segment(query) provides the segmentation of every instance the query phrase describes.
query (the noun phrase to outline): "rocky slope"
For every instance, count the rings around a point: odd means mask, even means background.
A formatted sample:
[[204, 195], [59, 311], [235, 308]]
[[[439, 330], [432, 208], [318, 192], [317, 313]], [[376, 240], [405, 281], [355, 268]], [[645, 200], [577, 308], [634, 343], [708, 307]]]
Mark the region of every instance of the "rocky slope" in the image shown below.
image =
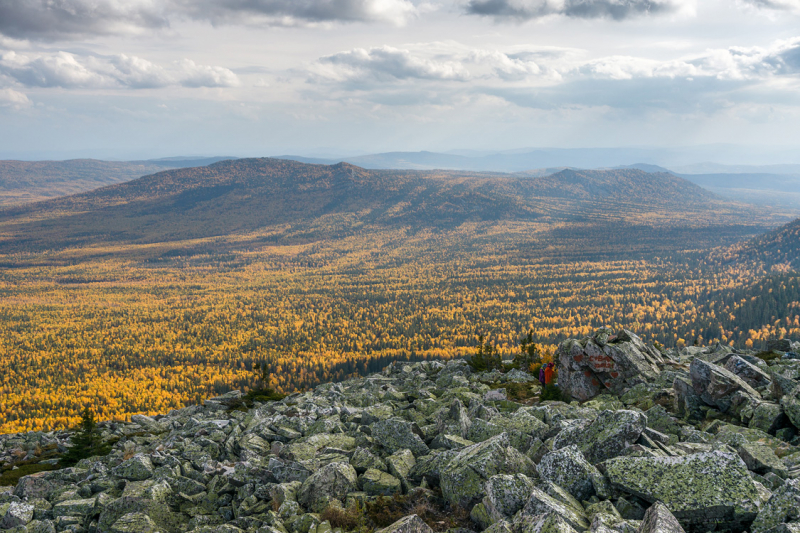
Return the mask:
[[[660, 352], [629, 332], [598, 331], [592, 338], [565, 341], [558, 350], [561, 389], [573, 397], [570, 402], [517, 403], [506, 398], [517, 389], [539, 389], [534, 377], [522, 371], [473, 373], [464, 360], [391, 365], [378, 375], [327, 385], [277, 401], [235, 409], [240, 393], [235, 392], [157, 417], [136, 416], [131, 423], [101, 423], [104, 439], [117, 440], [110, 455], [83, 460], [74, 467], [23, 476], [14, 487], [0, 487], [0, 528], [17, 532], [185, 532], [332, 533], [338, 529], [368, 531], [382, 527], [386, 533], [428, 533], [432, 531], [510, 533], [590, 532], [599, 533], [741, 531], [800, 532], [800, 360], [790, 353], [791, 345], [776, 345], [772, 355], [735, 354], [725, 347]], [[46, 450], [67, 449], [70, 432], [0, 435], [0, 465], [34, 461]]]

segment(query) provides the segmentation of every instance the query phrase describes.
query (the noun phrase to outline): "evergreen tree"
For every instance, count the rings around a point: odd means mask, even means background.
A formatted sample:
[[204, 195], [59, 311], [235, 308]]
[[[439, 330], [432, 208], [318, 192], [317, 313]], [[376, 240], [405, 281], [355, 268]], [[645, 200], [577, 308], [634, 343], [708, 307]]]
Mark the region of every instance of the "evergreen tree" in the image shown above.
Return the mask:
[[106, 455], [110, 452], [111, 446], [103, 443], [101, 434], [98, 428], [92, 412], [88, 407], [85, 407], [80, 425], [71, 438], [72, 445], [66, 453], [61, 457], [60, 462], [65, 466], [71, 466], [83, 459], [95, 456]]

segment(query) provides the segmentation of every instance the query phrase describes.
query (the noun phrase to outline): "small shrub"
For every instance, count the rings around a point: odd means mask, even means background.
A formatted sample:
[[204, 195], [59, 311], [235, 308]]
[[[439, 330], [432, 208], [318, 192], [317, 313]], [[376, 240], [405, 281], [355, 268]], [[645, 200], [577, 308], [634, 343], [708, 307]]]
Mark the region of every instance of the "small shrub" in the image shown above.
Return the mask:
[[19, 466], [14, 470], [9, 470], [5, 471], [0, 474], [0, 486], [16, 486], [20, 478], [35, 473], [45, 471], [49, 471], [57, 469], [58, 467], [54, 465], [39, 463], [32, 464], [27, 464]]
[[360, 505], [357, 502], [352, 504], [346, 509], [339, 507], [328, 507], [321, 513], [320, 518], [323, 521], [329, 521], [333, 529], [340, 528], [345, 531], [352, 531], [364, 525], [366, 518]]
[[529, 402], [535, 398], [536, 394], [531, 389], [531, 383], [522, 383], [510, 382], [504, 384], [498, 385], [494, 388], [505, 388], [509, 399], [521, 403]]
[[562, 392], [557, 385], [551, 384], [545, 386], [542, 391], [540, 397], [540, 401], [565, 401]]
[[781, 358], [783, 354], [778, 352], [770, 351], [763, 351], [756, 354], [755, 356], [767, 362], [777, 359]]
[[367, 516], [375, 527], [383, 528], [408, 515], [415, 514], [435, 531], [440, 532], [460, 528], [472, 529], [469, 511], [459, 506], [450, 506], [442, 497], [440, 492], [426, 491], [413, 491], [408, 495], [402, 495], [398, 494], [392, 497], [381, 497], [372, 502], [367, 502]]

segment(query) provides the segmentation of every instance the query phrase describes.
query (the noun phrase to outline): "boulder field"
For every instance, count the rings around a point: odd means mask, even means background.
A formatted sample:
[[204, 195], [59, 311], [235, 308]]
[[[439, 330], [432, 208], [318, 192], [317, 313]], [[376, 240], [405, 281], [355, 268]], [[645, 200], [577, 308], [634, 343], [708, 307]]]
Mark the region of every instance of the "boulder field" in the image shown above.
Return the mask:
[[[73, 467], [33, 473], [0, 490], [0, 529], [20, 533], [74, 532], [145, 533], [335, 533], [380, 530], [386, 533], [478, 532], [499, 533], [663, 533], [720, 531], [766, 533], [800, 533], [800, 362], [788, 341], [770, 353], [737, 352], [725, 346], [660, 351], [630, 332], [604, 329], [585, 339], [564, 341], [556, 354], [559, 386], [565, 401], [513, 401], [512, 390], [527, 389], [534, 398], [540, 387], [534, 375], [518, 370], [475, 373], [465, 360], [394, 363], [378, 374], [339, 383], [331, 383], [272, 402], [243, 406], [237, 391], [159, 416], [135, 415], [130, 422], [100, 422], [103, 439], [114, 445], [109, 455], [82, 460]], [[69, 431], [0, 435], [0, 468], [7, 471], [37, 462], [42, 450], [64, 451], [71, 445]], [[391, 525], [375, 525], [380, 508], [393, 513]]]

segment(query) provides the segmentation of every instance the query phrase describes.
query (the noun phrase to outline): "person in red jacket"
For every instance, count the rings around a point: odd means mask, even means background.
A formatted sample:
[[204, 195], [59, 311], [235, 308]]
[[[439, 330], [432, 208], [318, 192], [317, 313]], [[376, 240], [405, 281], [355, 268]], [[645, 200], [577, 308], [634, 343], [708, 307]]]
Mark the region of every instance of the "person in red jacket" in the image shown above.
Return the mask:
[[550, 385], [552, 382], [554, 371], [554, 364], [555, 363], [551, 362], [546, 365], [544, 372], [545, 384], [546, 385]]

